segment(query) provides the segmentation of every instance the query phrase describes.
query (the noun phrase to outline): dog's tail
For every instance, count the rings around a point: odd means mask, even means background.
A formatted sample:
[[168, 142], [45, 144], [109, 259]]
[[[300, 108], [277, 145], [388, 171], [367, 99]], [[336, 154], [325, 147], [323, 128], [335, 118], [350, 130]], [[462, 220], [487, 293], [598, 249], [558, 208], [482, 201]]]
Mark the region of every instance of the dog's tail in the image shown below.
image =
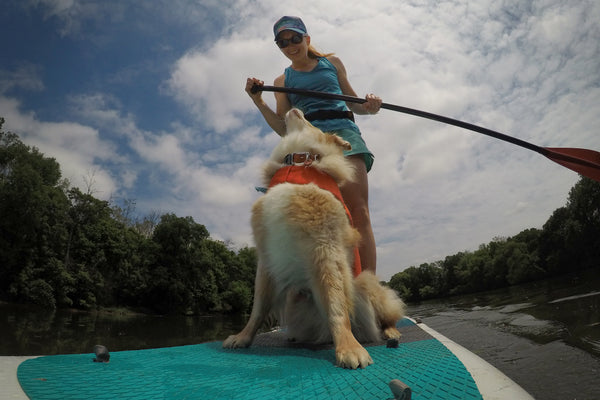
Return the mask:
[[[385, 332], [390, 328], [395, 328], [397, 322], [405, 316], [405, 304], [391, 288], [381, 285], [375, 275], [369, 271], [363, 271], [355, 280], [356, 299], [355, 312], [356, 326], [364, 330], [360, 334], [365, 336], [365, 341], [373, 341], [381, 339], [381, 332]], [[373, 321], [377, 324], [373, 327], [374, 323], [369, 321]]]

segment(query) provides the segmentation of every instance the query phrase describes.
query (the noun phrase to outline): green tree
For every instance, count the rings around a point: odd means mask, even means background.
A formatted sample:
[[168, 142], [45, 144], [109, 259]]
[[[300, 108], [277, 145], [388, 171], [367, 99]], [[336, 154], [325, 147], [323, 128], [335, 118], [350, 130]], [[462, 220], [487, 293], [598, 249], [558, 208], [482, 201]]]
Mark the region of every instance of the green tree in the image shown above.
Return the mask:
[[416, 301], [420, 300], [419, 289], [420, 291], [420, 282], [418, 276], [418, 270], [416, 266], [411, 266], [400, 272], [393, 275], [389, 283], [389, 287], [396, 291], [405, 301]]
[[54, 308], [66, 301], [68, 292], [62, 285], [71, 281], [61, 257], [67, 235], [67, 230], [64, 222], [69, 206], [68, 200], [64, 192], [65, 182], [61, 180], [59, 164], [52, 158], [45, 157], [38, 149], [25, 145], [16, 134], [1, 131], [4, 120], [0, 118], [0, 215], [0, 292], [0, 296], [6, 299], [27, 302], [32, 302], [48, 308]]
[[251, 308], [253, 297], [254, 280], [256, 272], [257, 259], [256, 248], [244, 247], [224, 266], [227, 276], [227, 283], [222, 296], [222, 305], [224, 311], [235, 312], [249, 312]]
[[[122, 208], [93, 196], [90, 182], [86, 194], [77, 188], [68, 188], [67, 182], [60, 179], [60, 168], [57, 162], [21, 142], [17, 135], [0, 130], [0, 287], [0, 298], [38, 304], [47, 308], [66, 306], [85, 308], [119, 305], [148, 307], [159, 312], [177, 312], [248, 311], [250, 307], [256, 263], [256, 249], [246, 247], [235, 253], [223, 242], [211, 240], [205, 227], [194, 222], [191, 217], [180, 218], [173, 214], [162, 215], [158, 224], [158, 214], [154, 212], [140, 220], [135, 214], [135, 200], [126, 200]], [[5, 120], [0, 119], [0, 129]]]
[[600, 256], [600, 183], [589, 178], [581, 177], [580, 181], [570, 190], [568, 199], [567, 206], [571, 219], [575, 221], [577, 240], [570, 244], [581, 254], [579, 269], [595, 267], [599, 266]]
[[533, 228], [525, 230], [511, 238], [496, 238], [487, 244], [482, 244], [475, 252], [462, 252], [447, 257], [442, 261], [431, 264], [423, 264], [419, 268], [411, 267], [393, 276], [389, 283], [407, 300], [413, 301], [435, 296], [449, 295], [482, 291], [525, 282], [580, 269], [600, 267], [600, 183], [584, 177], [570, 190], [567, 205], [554, 211], [541, 230]]
[[442, 287], [440, 291], [441, 295], [449, 295], [454, 294], [454, 292], [459, 283], [457, 272], [457, 268], [462, 258], [463, 258], [466, 253], [460, 252], [453, 255], [448, 256], [442, 261], [441, 266], [442, 270], [441, 279], [441, 283]]
[[157, 254], [155, 262], [150, 271], [150, 285], [146, 305], [164, 313], [175, 312], [192, 312], [208, 310], [218, 304], [218, 289], [215, 272], [210, 268], [210, 261], [213, 257], [205, 242], [209, 239], [209, 233], [203, 225], [198, 224], [190, 217], [181, 218], [173, 214], [162, 215], [160, 222], [155, 229], [152, 239], [157, 247]]
[[108, 202], [97, 199], [90, 194], [83, 193], [77, 188], [71, 188], [68, 193], [71, 204], [69, 212], [69, 234], [65, 256], [65, 263], [75, 282], [71, 297], [74, 306], [82, 308], [90, 308], [107, 303], [105, 299], [110, 296], [111, 288], [106, 286], [106, 277], [112, 275], [114, 265], [110, 250], [114, 245], [116, 226], [117, 222], [111, 219], [111, 211]]
[[555, 211], [544, 225], [539, 240], [539, 248], [540, 262], [550, 276], [573, 270], [589, 268], [597, 268], [600, 263], [600, 183], [585, 177], [581, 177], [577, 184], [570, 191], [566, 206], [560, 208]]
[[470, 293], [478, 291], [490, 289], [489, 281], [486, 277], [486, 270], [491, 269], [491, 259], [488, 250], [485, 246], [481, 246], [477, 251], [465, 253], [464, 257], [460, 261], [456, 269], [456, 273], [458, 280], [458, 285], [456, 289], [456, 293]]
[[542, 230], [531, 228], [521, 232], [507, 241], [504, 251], [504, 257], [502, 261], [506, 266], [506, 280], [509, 285], [513, 285], [539, 279], [544, 277], [546, 273], [540, 264], [539, 249], [539, 238]]

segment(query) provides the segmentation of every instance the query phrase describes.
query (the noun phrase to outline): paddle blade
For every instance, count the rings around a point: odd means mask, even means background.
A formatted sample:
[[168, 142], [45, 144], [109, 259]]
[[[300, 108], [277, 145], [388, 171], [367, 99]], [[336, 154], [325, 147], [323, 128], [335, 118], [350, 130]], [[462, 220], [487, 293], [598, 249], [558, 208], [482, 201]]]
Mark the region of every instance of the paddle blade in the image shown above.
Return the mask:
[[599, 152], [587, 149], [575, 148], [552, 148], [544, 147], [543, 155], [555, 162], [580, 174], [587, 177], [600, 182], [600, 154]]

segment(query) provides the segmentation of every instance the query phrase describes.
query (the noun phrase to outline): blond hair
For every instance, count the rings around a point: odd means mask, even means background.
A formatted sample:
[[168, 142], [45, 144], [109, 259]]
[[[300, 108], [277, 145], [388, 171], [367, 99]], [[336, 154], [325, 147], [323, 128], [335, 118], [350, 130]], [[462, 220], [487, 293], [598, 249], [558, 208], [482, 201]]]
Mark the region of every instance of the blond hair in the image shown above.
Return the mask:
[[310, 44], [308, 47], [308, 57], [315, 59], [318, 58], [323, 58], [328, 57], [335, 54], [336, 53], [324, 53], [318, 50]]

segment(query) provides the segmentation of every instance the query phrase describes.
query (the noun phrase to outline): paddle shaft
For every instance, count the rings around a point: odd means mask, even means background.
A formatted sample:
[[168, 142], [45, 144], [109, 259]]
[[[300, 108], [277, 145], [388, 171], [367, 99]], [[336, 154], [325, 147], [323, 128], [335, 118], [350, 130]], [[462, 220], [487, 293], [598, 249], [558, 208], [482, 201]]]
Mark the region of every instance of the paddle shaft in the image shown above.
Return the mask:
[[[592, 170], [592, 176], [590, 176], [588, 171], [582, 172], [580, 168], [568, 166], [563, 163], [561, 165], [598, 180], [600, 165], [596, 159], [598, 154], [593, 154], [593, 160], [590, 160], [586, 157], [582, 158], [579, 153], [575, 156], [571, 155], [571, 149], [561, 149], [555, 148], [551, 149], [539, 146], [514, 137], [469, 123], [451, 118], [415, 109], [410, 108], [387, 103], [382, 103], [381, 108], [387, 109], [399, 112], [429, 119], [470, 130], [502, 140], [539, 153], [555, 162], [562, 163], [557, 160], [576, 164]], [[329, 93], [304, 89], [262, 85], [254, 85], [251, 90], [254, 94], [259, 91], [267, 91], [289, 93], [311, 97], [331, 99], [362, 104], [366, 102], [366, 99], [341, 94]]]
[[[387, 103], [382, 103], [381, 108], [421, 117], [452, 125], [477, 132], [500, 139], [537, 152], [546, 155], [543, 147], [538, 146], [527, 142], [495, 131], [462, 121], [439, 115], [419, 110]], [[313, 97], [339, 100], [361, 104], [366, 102], [367, 99], [351, 96], [303, 89], [271, 86], [257, 86], [252, 87], [252, 92], [267, 91], [289, 93]]]

